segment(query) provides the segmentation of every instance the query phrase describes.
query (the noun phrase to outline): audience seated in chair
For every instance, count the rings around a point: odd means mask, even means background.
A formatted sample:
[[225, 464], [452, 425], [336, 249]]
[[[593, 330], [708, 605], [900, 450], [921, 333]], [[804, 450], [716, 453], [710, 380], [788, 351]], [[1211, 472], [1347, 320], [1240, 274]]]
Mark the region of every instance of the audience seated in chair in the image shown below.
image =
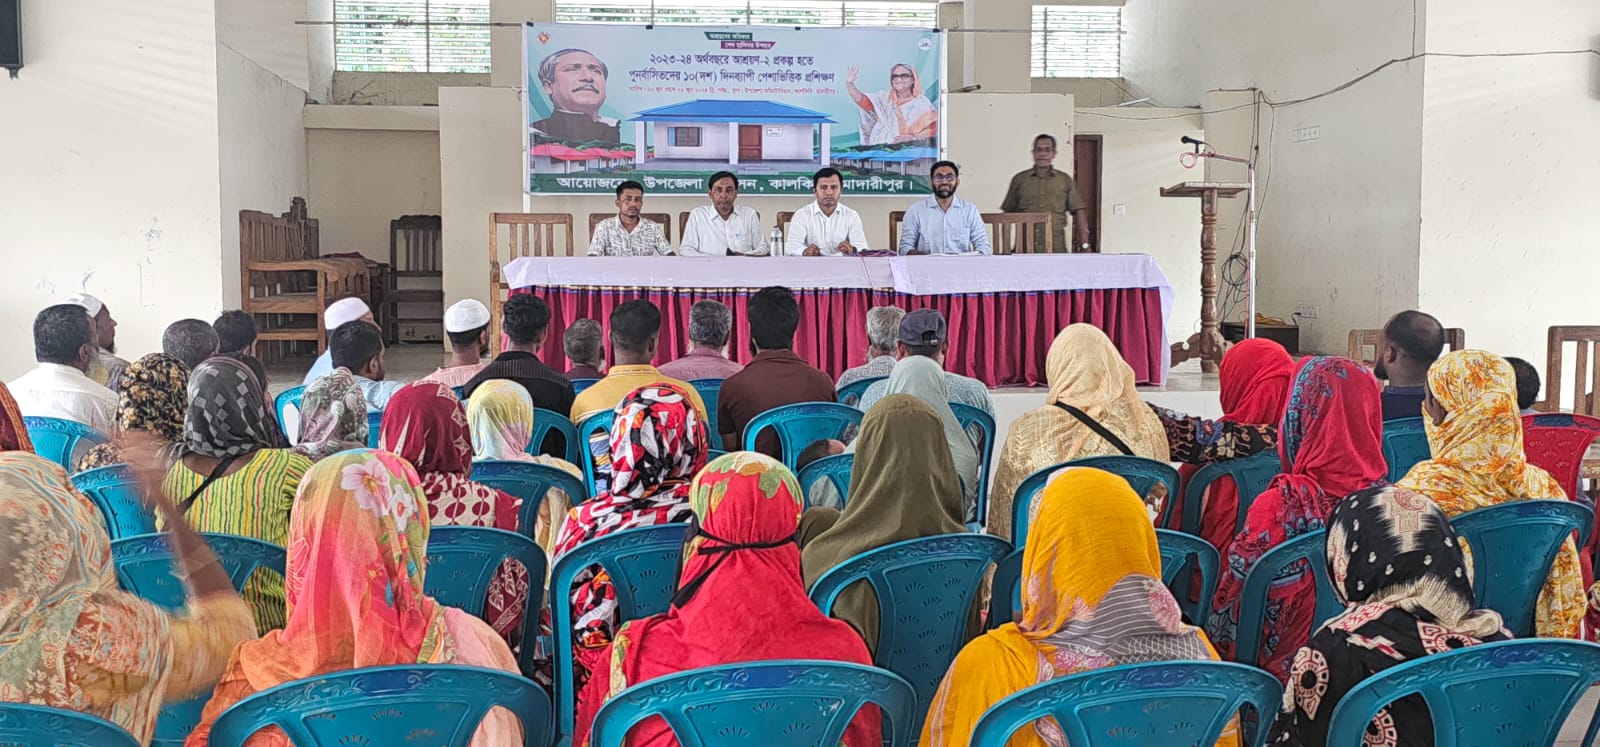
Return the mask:
[[1542, 385], [1541, 378], [1537, 368], [1527, 361], [1516, 357], [1506, 357], [1505, 360], [1512, 366], [1515, 376], [1517, 406], [1522, 416], [1541, 414], [1533, 406], [1539, 402]]
[[[1143, 501], [1121, 477], [1087, 467], [1061, 470], [1047, 485], [1023, 555], [1023, 604], [1017, 621], [1006, 623], [965, 645], [942, 682], [924, 726], [921, 744], [967, 745], [979, 718], [996, 702], [1042, 681], [1100, 668], [1153, 661], [1218, 659], [1202, 630], [1183, 623], [1177, 602], [1162, 583], [1160, 550]], [[1042, 720], [1018, 733], [1008, 744], [1062, 744], [1052, 721]], [[1236, 725], [1228, 726], [1219, 745], [1239, 745]]]
[[402, 385], [398, 382], [386, 381], [385, 349], [381, 330], [374, 324], [359, 322], [346, 325], [334, 331], [330, 337], [330, 344], [335, 370], [343, 369], [352, 373], [364, 396], [367, 413], [382, 413], [393, 394]]
[[[905, 315], [899, 325], [896, 346], [899, 359], [922, 357], [933, 361], [942, 368], [949, 345], [949, 332], [944, 316], [935, 309], [918, 309]], [[987, 386], [976, 379], [946, 371], [944, 374], [949, 401], [977, 407], [993, 417], [995, 408]], [[888, 381], [874, 383], [867, 388], [857, 406], [865, 412], [880, 398], [889, 392]]]
[[[785, 287], [774, 286], [761, 289], [748, 300], [747, 311], [751, 333], [750, 347], [754, 357], [744, 370], [726, 379], [720, 391], [717, 420], [724, 449], [734, 451], [743, 448], [745, 426], [758, 415], [779, 406], [807, 402], [835, 402], [836, 396], [832, 378], [800, 358], [792, 349], [800, 317], [799, 307], [793, 293]], [[773, 458], [782, 458], [781, 445], [777, 434], [769, 431], [758, 437], [757, 451]]]
[[[263, 394], [254, 376], [245, 365], [231, 358], [215, 357], [199, 365], [191, 375], [182, 456], [168, 469], [162, 487], [197, 531], [247, 536], [285, 547], [289, 534], [290, 515], [302, 480], [313, 460], [288, 449], [273, 447]], [[284, 581], [273, 573], [258, 574], [244, 589], [244, 597], [251, 606], [260, 631], [282, 627], [284, 620]]]
[[[1482, 351], [1467, 350], [1445, 354], [1428, 372], [1423, 412], [1433, 458], [1415, 465], [1398, 485], [1426, 496], [1451, 517], [1479, 508], [1518, 500], [1567, 498], [1559, 483], [1543, 470], [1526, 463], [1522, 426], [1516, 405], [1515, 374], [1506, 360]], [[1535, 629], [1540, 637], [1577, 638], [1587, 603], [1576, 546], [1569, 538], [1557, 556], [1537, 606]]]
[[897, 350], [901, 320], [906, 316], [906, 311], [894, 306], [871, 307], [866, 316], [866, 331], [868, 340], [867, 361], [864, 365], [848, 369], [841, 374], [836, 382], [836, 388], [841, 389], [861, 379], [888, 377], [898, 359]]
[[267, 373], [262, 363], [256, 356], [256, 346], [258, 331], [254, 316], [240, 310], [228, 310], [219, 315], [210, 325], [217, 337], [218, 347], [217, 354], [238, 360], [246, 365], [257, 377], [265, 392], [271, 388]]
[[[478, 387], [489, 380], [504, 379], [520, 385], [528, 392], [534, 407], [565, 414], [573, 408], [575, 395], [571, 382], [558, 371], [545, 364], [538, 356], [549, 333], [551, 311], [544, 299], [529, 293], [510, 298], [503, 305], [502, 330], [509, 343], [507, 348], [465, 385], [465, 394], [470, 399]], [[565, 455], [565, 442], [545, 444], [554, 455]]]
[[[695, 534], [686, 547], [678, 591], [668, 612], [628, 622], [617, 630], [616, 639], [596, 657], [602, 667], [579, 695], [574, 745], [584, 745], [595, 714], [610, 694], [632, 685], [689, 669], [733, 663], [788, 659], [833, 660], [869, 665], [873, 662], [859, 636], [846, 624], [823, 616], [809, 599], [801, 579], [800, 554], [793, 541], [802, 502], [795, 477], [779, 462], [751, 452], [737, 452], [715, 459], [693, 481], [688, 498], [697, 520]], [[878, 747], [881, 738], [876, 709], [866, 709], [857, 716], [843, 738], [846, 747]], [[632, 730], [628, 745], [666, 747], [678, 742], [663, 722], [653, 719]]]
[[123, 452], [133, 434], [142, 433], [158, 439], [163, 446], [159, 455], [161, 469], [168, 469], [177, 456], [184, 438], [185, 417], [188, 406], [188, 386], [191, 369], [172, 356], [162, 353], [153, 353], [139, 359], [124, 369], [118, 383], [119, 397], [117, 428], [111, 435], [111, 442], [93, 447], [75, 465], [75, 473], [128, 462]]
[[0, 383], [0, 452], [17, 451], [33, 453], [34, 449], [26, 424], [18, 406], [5, 384]]
[[663, 375], [687, 382], [710, 379], [725, 379], [743, 370], [743, 366], [728, 359], [728, 346], [732, 328], [732, 314], [726, 305], [714, 300], [702, 300], [691, 306], [688, 334], [692, 347], [684, 356], [658, 367]]
[[339, 368], [316, 380], [305, 389], [300, 406], [300, 434], [294, 450], [316, 461], [345, 450], [366, 447], [370, 436], [366, 399], [356, 378], [349, 370]]
[[[162, 352], [180, 361], [187, 367], [192, 370], [206, 360], [218, 354], [220, 349], [220, 339], [210, 324], [198, 319], [184, 319], [173, 323], [166, 328], [162, 337]], [[258, 375], [257, 380], [265, 392], [266, 382]], [[255, 371], [251, 369], [253, 376]]]
[[596, 380], [605, 376], [606, 365], [603, 344], [603, 331], [599, 322], [586, 318], [574, 321], [563, 333], [563, 348], [565, 356], [573, 364], [564, 376], [570, 381], [590, 379]]
[[[1511, 637], [1494, 611], [1473, 608], [1474, 597], [1458, 539], [1443, 511], [1424, 496], [1399, 487], [1363, 490], [1339, 501], [1328, 522], [1327, 565], [1335, 590], [1348, 611], [1328, 621], [1294, 657], [1283, 708], [1272, 728], [1271, 744], [1316, 746], [1327, 745], [1333, 710], [1353, 687], [1376, 673], [1420, 657]], [[1373, 734], [1390, 734], [1386, 744], [1435, 745], [1432, 717], [1420, 698], [1404, 698], [1389, 706]]]
[[76, 305], [84, 309], [90, 315], [95, 341], [95, 350], [86, 373], [95, 382], [110, 389], [114, 389], [118, 379], [129, 362], [115, 355], [117, 322], [110, 314], [109, 307], [96, 297], [86, 293], [78, 293], [68, 298], [65, 303]]
[[[886, 396], [865, 418], [855, 444], [855, 462], [849, 489], [850, 500], [842, 512], [832, 508], [811, 508], [801, 522], [802, 567], [808, 588], [829, 571], [863, 553], [905, 540], [966, 532], [960, 481], [940, 417], [919, 398], [904, 393]], [[877, 597], [870, 587], [861, 583], [843, 592], [834, 607], [834, 616], [852, 624], [872, 651], [876, 651], [879, 627]], [[976, 605], [968, 627], [973, 633], [980, 629]]]
[[[1163, 462], [1170, 461], [1166, 435], [1158, 418], [1138, 396], [1134, 372], [1102, 330], [1087, 324], [1072, 324], [1060, 332], [1052, 344], [1045, 363], [1049, 390], [1045, 405], [1023, 414], [1010, 426], [991, 487], [987, 531], [1010, 540], [1013, 493], [1024, 479], [1040, 469], [1078, 458], [1124, 454], [1154, 459]], [[1121, 447], [1095, 431], [1087, 422], [1094, 422], [1121, 441]], [[1088, 420], [1081, 420], [1067, 408], [1074, 408]]]
[[689, 400], [702, 422], [707, 416], [706, 408], [697, 391], [686, 382], [664, 375], [651, 364], [656, 354], [662, 314], [655, 305], [643, 299], [637, 299], [618, 305], [610, 315], [610, 337], [615, 360], [604, 378], [577, 395], [571, 408], [571, 419], [578, 424], [586, 417], [596, 412], [613, 409], [634, 390], [653, 383], [666, 382], [686, 391]]
[[485, 305], [475, 299], [465, 299], [450, 306], [443, 315], [443, 327], [450, 344], [451, 354], [447, 362], [422, 380], [438, 382], [448, 387], [466, 387], [489, 365], [483, 360], [484, 352], [490, 347], [488, 334], [491, 318], [489, 310]]
[[[0, 655], [0, 701], [64, 708], [103, 718], [129, 732], [141, 744], [149, 744], [163, 702], [179, 702], [204, 693], [223, 672], [230, 653], [239, 642], [256, 637], [255, 624], [215, 555], [160, 490], [147, 490], [168, 528], [177, 566], [186, 569], [189, 598], [182, 612], [170, 612], [119, 589], [103, 519], [94, 504], [72, 488], [57, 465], [32, 454], [11, 451], [0, 455], [0, 480], [5, 486], [7, 511], [0, 511], [0, 556], [6, 558], [7, 572], [0, 575], [0, 597], [22, 602], [0, 605]], [[158, 444], [130, 448], [133, 452], [154, 453]], [[137, 456], [141, 474], [151, 467]]]
[[1386, 382], [1382, 395], [1384, 421], [1419, 417], [1429, 367], [1437, 360], [1444, 350], [1446, 339], [1444, 328], [1436, 318], [1420, 311], [1408, 310], [1395, 315], [1384, 327], [1382, 341], [1375, 368], [1376, 377]]
[[[466, 404], [466, 420], [463, 430], [470, 430], [470, 460], [475, 461], [517, 461], [552, 467], [581, 478], [581, 469], [565, 460], [547, 455], [533, 455], [529, 453], [535, 415], [533, 403], [526, 390], [511, 380], [494, 379], [482, 383]], [[507, 511], [508, 517], [496, 520], [495, 527], [521, 532], [532, 537], [547, 555], [553, 553], [561, 524], [571, 507], [573, 499], [564, 490], [550, 489], [545, 496], [534, 528], [517, 527], [520, 500], [496, 505], [496, 515]], [[429, 402], [437, 417], [445, 417], [439, 402]], [[385, 431], [390, 428], [386, 414]], [[520, 611], [520, 605], [510, 609]]]
[[301, 383], [307, 386], [332, 371], [335, 366], [333, 362], [331, 346], [331, 337], [336, 330], [348, 323], [359, 322], [376, 325], [375, 319], [366, 302], [359, 298], [352, 297], [339, 300], [330, 304], [323, 314], [324, 327], [329, 338], [329, 348], [323, 351], [314, 362]]
[[[832, 439], [820, 439], [806, 446], [797, 457], [796, 465], [797, 475], [809, 465], [824, 458], [845, 453], [848, 447], [843, 441]], [[809, 507], [822, 506], [837, 509], [842, 508], [843, 502], [835, 487], [824, 479], [814, 484], [808, 495], [804, 496]]]
[[943, 429], [943, 434], [963, 488], [964, 520], [975, 520], [977, 495], [981, 467], [979, 454], [970, 436], [963, 430], [950, 405], [953, 398], [947, 387], [947, 375], [932, 358], [918, 355], [900, 359], [885, 382], [885, 394], [909, 394], [923, 401], [938, 415]]
[[[288, 537], [287, 576], [292, 609], [285, 625], [260, 639], [240, 645], [186, 745], [203, 747], [217, 717], [230, 706], [255, 693], [293, 680], [363, 667], [392, 665], [461, 664], [517, 673], [517, 664], [506, 644], [486, 623], [459, 609], [443, 606], [423, 592], [427, 537], [424, 496], [414, 469], [401, 458], [375, 449], [346, 452], [318, 463], [308, 474]], [[476, 730], [473, 747], [512, 747], [524, 744], [522, 730], [512, 714], [493, 708]], [[251, 740], [251, 746], [289, 747], [283, 732], [272, 727]]]
[[103, 433], [111, 433], [116, 421], [117, 396], [104, 386], [90, 379], [87, 374], [99, 350], [95, 343], [94, 322], [81, 305], [69, 303], [49, 307], [39, 312], [34, 321], [33, 334], [37, 367], [7, 384], [23, 416], [55, 418], [80, 423]]
[[[1313, 357], [1302, 361], [1289, 392], [1284, 431], [1280, 433], [1279, 450], [1283, 471], [1249, 507], [1244, 530], [1234, 537], [1225, 561], [1206, 631], [1224, 659], [1233, 660], [1245, 576], [1259, 559], [1278, 544], [1324, 526], [1336, 502], [1356, 491], [1387, 484], [1387, 467], [1381, 449], [1381, 396], [1378, 382], [1358, 362], [1336, 357]], [[1295, 650], [1309, 640], [1314, 609], [1313, 580], [1308, 573], [1286, 584], [1274, 586], [1268, 597], [1262, 636], [1262, 668], [1284, 681]]]

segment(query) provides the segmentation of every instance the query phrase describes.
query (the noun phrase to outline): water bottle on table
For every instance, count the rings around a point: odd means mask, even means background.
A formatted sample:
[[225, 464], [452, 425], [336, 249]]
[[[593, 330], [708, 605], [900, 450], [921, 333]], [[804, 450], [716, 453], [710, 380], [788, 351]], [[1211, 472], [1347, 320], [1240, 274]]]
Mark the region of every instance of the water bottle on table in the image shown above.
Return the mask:
[[784, 252], [784, 235], [781, 228], [775, 226], [769, 238], [769, 255], [775, 257], [782, 256]]

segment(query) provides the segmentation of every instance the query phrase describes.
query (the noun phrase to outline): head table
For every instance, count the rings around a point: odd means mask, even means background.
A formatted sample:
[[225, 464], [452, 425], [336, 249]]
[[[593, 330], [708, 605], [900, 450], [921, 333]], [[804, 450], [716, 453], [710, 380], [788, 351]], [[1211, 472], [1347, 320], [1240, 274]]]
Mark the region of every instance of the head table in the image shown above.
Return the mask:
[[800, 303], [800, 322], [794, 347], [798, 355], [832, 375], [865, 362], [868, 347], [864, 317], [873, 306], [896, 305], [907, 310], [931, 306], [945, 314], [950, 332], [946, 369], [997, 386], [1046, 384], [1046, 355], [1057, 331], [1074, 322], [1091, 323], [1106, 332], [1133, 369], [1139, 383], [1163, 384], [1171, 361], [1165, 326], [1175, 291], [1153, 257], [1140, 254], [1047, 254], [998, 256], [834, 257], [525, 257], [509, 262], [504, 273], [513, 293], [535, 293], [546, 299], [552, 310], [551, 331], [540, 356], [551, 366], [566, 370], [560, 332], [579, 318], [593, 318], [605, 325], [613, 308], [629, 300], [644, 297], [662, 310], [663, 322], [656, 363], [668, 362], [688, 351], [689, 310], [698, 300], [718, 300], [732, 309], [734, 323], [729, 355], [741, 363], [751, 358], [745, 302], [758, 288], [779, 284], [794, 290]]

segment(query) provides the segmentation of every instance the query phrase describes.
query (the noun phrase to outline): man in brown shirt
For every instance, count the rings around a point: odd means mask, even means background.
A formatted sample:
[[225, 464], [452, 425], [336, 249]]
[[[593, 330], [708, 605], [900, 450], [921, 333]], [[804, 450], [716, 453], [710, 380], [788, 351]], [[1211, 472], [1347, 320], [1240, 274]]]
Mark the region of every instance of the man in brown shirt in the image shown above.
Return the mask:
[[[1041, 212], [1051, 214], [1053, 233], [1049, 250], [1053, 252], [1087, 251], [1089, 236], [1085, 207], [1076, 191], [1074, 176], [1053, 168], [1057, 152], [1056, 138], [1048, 134], [1040, 134], [1035, 138], [1032, 151], [1035, 167], [1014, 175], [1001, 206], [1002, 212]], [[1073, 243], [1069, 248], [1065, 241], [1068, 212], [1072, 214]], [[1034, 240], [1043, 243], [1042, 232], [1036, 232]]]
[[[793, 293], [785, 287], [767, 287], [751, 297], [747, 305], [754, 357], [744, 369], [723, 381], [718, 400], [718, 423], [726, 449], [730, 451], [743, 449], [745, 426], [758, 415], [770, 409], [789, 404], [809, 402], [836, 402], [836, 393], [832, 378], [805, 362], [792, 351], [793, 340], [799, 321], [799, 309]], [[769, 429], [758, 438], [757, 451], [777, 459], [782, 459], [781, 445], [775, 432]]]

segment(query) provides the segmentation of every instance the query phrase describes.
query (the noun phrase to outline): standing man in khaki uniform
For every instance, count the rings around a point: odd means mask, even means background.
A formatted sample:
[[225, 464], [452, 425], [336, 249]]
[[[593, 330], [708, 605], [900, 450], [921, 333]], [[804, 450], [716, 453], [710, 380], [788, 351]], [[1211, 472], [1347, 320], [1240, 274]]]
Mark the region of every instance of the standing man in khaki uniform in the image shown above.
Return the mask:
[[[1053, 231], [1049, 251], [1056, 252], [1088, 251], [1089, 233], [1084, 206], [1076, 190], [1074, 177], [1053, 167], [1057, 152], [1056, 137], [1042, 133], [1035, 138], [1032, 153], [1035, 167], [1014, 175], [1001, 207], [1002, 212], [1036, 212], [1049, 213], [1052, 217]], [[1073, 243], [1069, 249], [1065, 239], [1068, 213], [1072, 213]], [[1035, 234], [1035, 242], [1043, 243], [1042, 231]]]

